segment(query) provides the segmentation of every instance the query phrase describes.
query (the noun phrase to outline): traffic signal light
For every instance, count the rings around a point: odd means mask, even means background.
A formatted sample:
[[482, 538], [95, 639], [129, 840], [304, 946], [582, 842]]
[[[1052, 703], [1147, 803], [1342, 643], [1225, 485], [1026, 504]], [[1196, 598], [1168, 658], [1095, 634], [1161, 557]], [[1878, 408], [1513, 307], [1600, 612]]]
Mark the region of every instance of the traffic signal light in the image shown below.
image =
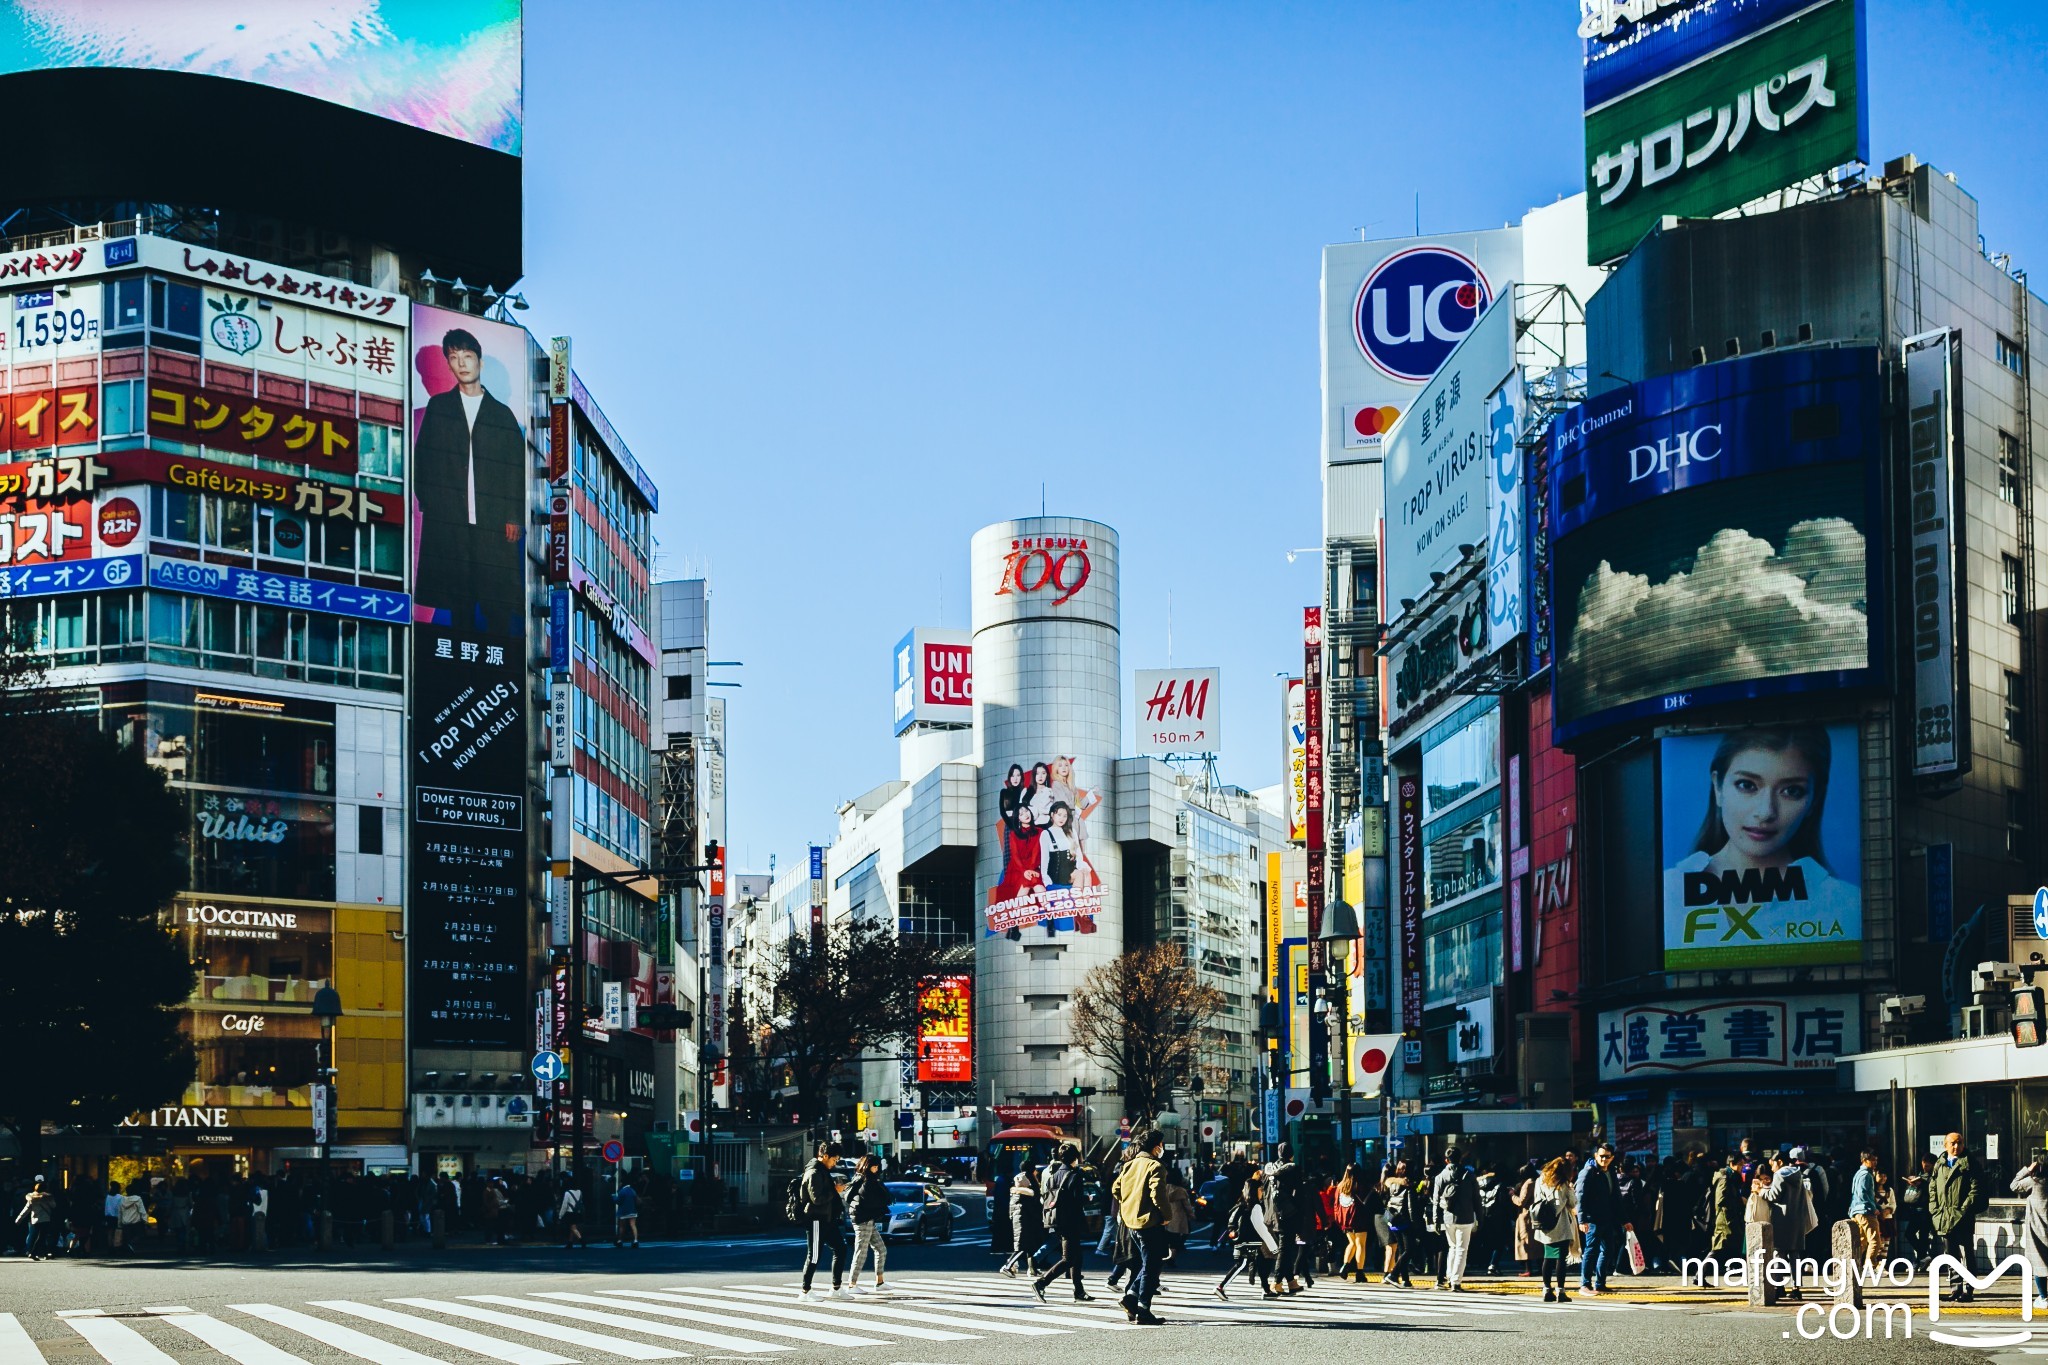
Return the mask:
[[692, 1012], [672, 1004], [657, 1004], [640, 1007], [637, 1020], [640, 1027], [659, 1030], [674, 1029], [688, 1029], [692, 1024]]
[[2048, 1025], [2044, 1025], [2044, 993], [2042, 987], [2022, 986], [2015, 989], [2012, 995], [2012, 1035], [2015, 1046], [2021, 1048], [2038, 1047], [2048, 1040]]

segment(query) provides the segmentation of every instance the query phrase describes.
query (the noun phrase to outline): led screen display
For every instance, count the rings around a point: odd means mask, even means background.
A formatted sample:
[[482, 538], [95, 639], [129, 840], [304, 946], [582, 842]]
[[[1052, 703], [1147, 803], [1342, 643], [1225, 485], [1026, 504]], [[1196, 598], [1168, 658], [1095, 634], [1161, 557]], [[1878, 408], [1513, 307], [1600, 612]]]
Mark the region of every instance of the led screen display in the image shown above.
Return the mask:
[[515, 156], [522, 151], [521, 0], [122, 0], [8, 0], [0, 5], [0, 74], [62, 68], [137, 68], [214, 76], [292, 91]]
[[1605, 724], [1780, 692], [1852, 685], [1868, 680], [1882, 624], [1871, 602], [1880, 539], [1871, 512], [1878, 445], [1879, 372], [1875, 350], [1845, 349], [1757, 357], [1681, 371], [1603, 397], [1560, 416], [1553, 432], [1555, 716], [1560, 741]]

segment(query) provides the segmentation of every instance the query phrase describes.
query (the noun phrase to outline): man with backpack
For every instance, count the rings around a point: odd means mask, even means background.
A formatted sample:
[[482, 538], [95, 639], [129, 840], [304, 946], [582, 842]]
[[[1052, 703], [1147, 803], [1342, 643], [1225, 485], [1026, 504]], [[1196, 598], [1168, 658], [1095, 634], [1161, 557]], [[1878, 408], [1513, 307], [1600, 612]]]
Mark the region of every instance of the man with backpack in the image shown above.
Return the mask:
[[[821, 1143], [799, 1177], [791, 1182], [786, 1191], [785, 1212], [792, 1222], [807, 1223], [808, 1231], [799, 1300], [810, 1301], [852, 1297], [842, 1286], [849, 1248], [841, 1226], [844, 1202], [831, 1172], [840, 1158], [835, 1143]], [[813, 1291], [814, 1272], [828, 1250], [831, 1254], [832, 1292]]]
[[1442, 1283], [1452, 1292], [1463, 1292], [1462, 1282], [1479, 1216], [1479, 1200], [1474, 1173], [1464, 1162], [1464, 1154], [1459, 1148], [1453, 1147], [1446, 1150], [1443, 1167], [1432, 1184], [1431, 1199], [1436, 1211], [1436, 1223], [1446, 1243]]
[[1153, 1314], [1150, 1307], [1159, 1287], [1159, 1272], [1165, 1258], [1167, 1213], [1164, 1192], [1164, 1167], [1159, 1157], [1164, 1145], [1164, 1134], [1156, 1129], [1147, 1131], [1136, 1140], [1110, 1191], [1123, 1226], [1128, 1230], [1136, 1257], [1136, 1269], [1120, 1303], [1130, 1321], [1145, 1325], [1159, 1325], [1164, 1321]]
[[1081, 1264], [1086, 1234], [1086, 1217], [1082, 1177], [1078, 1167], [1081, 1152], [1073, 1142], [1062, 1144], [1041, 1182], [1042, 1215], [1046, 1232], [1057, 1244], [1058, 1256], [1054, 1265], [1034, 1280], [1032, 1290], [1040, 1302], [1046, 1302], [1045, 1288], [1063, 1275], [1070, 1275], [1075, 1302], [1091, 1302], [1093, 1297], [1085, 1292], [1081, 1278]]
[[1298, 1238], [1304, 1229], [1303, 1209], [1307, 1183], [1305, 1173], [1294, 1161], [1291, 1145], [1283, 1142], [1278, 1147], [1278, 1160], [1267, 1168], [1267, 1223], [1279, 1247], [1276, 1264], [1271, 1277], [1281, 1293], [1297, 1294], [1301, 1292]]

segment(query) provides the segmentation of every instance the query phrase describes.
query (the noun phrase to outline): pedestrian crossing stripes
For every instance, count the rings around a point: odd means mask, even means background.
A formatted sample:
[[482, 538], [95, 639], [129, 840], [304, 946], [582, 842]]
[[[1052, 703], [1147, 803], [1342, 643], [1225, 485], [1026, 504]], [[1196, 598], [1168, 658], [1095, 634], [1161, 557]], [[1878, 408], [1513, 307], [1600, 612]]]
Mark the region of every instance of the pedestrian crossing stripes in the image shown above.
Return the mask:
[[[919, 1343], [998, 1342], [1152, 1330], [1129, 1323], [1111, 1288], [1091, 1279], [1092, 1301], [1075, 1301], [1067, 1284], [1051, 1286], [1042, 1305], [1023, 1282], [986, 1273], [892, 1276], [886, 1295], [800, 1300], [788, 1283], [695, 1284], [637, 1280], [629, 1287], [356, 1299], [322, 1298], [297, 1306], [247, 1301], [204, 1310], [185, 1305], [67, 1310], [43, 1317], [0, 1313], [0, 1365], [79, 1365], [79, 1342], [109, 1365], [313, 1365], [339, 1353], [373, 1365], [457, 1365], [478, 1355], [508, 1365], [571, 1365], [678, 1360], [695, 1356], [768, 1360], [798, 1352], [877, 1350]], [[1377, 1289], [1325, 1282], [1300, 1295], [1264, 1301], [1256, 1286], [1235, 1286], [1236, 1296], [1220, 1302], [1209, 1277], [1172, 1276], [1152, 1306], [1171, 1323], [1197, 1327], [1218, 1325], [1331, 1326], [1361, 1323], [1496, 1322], [1530, 1314], [1631, 1312], [1656, 1306], [1610, 1302], [1548, 1305], [1520, 1296]]]

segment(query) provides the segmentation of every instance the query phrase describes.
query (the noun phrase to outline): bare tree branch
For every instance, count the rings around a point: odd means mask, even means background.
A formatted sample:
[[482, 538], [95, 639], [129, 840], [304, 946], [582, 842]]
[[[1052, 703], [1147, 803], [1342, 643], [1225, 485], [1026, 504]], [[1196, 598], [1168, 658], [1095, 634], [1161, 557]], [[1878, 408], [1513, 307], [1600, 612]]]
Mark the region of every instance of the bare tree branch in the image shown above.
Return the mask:
[[1129, 1118], [1149, 1119], [1168, 1106], [1172, 1089], [1197, 1075], [1202, 1035], [1226, 1002], [1221, 991], [1202, 982], [1180, 946], [1171, 942], [1135, 949], [1090, 971], [1073, 1001], [1072, 1041], [1117, 1077]]

